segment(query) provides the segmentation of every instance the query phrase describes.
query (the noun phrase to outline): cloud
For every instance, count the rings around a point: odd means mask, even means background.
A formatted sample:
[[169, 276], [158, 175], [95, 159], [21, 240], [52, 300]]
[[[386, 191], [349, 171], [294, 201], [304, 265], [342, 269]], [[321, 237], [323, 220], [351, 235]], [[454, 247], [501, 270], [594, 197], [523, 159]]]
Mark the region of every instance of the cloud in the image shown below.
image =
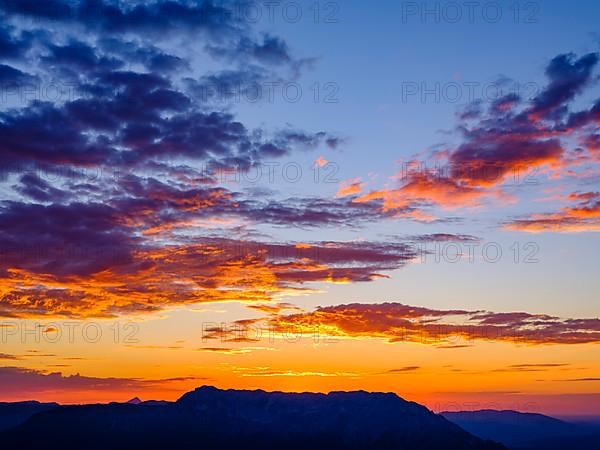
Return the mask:
[[528, 115], [543, 119], [552, 118], [552, 116], [564, 112], [565, 104], [574, 98], [576, 94], [580, 93], [586, 85], [588, 85], [592, 79], [592, 70], [598, 62], [599, 58], [598, 53], [589, 53], [577, 59], [573, 53], [559, 55], [552, 59], [546, 69], [546, 74], [550, 81], [547, 87], [535, 99], [531, 108], [528, 112]]
[[247, 308], [263, 312], [264, 313], [274, 314], [279, 313], [286, 310], [296, 310], [301, 311], [301, 308], [298, 307], [289, 303], [283, 302], [273, 304], [250, 304], [246, 305]]
[[8, 96], [8, 91], [9, 93], [11, 87], [22, 85], [31, 84], [35, 81], [35, 77], [11, 66], [4, 64], [0, 64], [0, 82], [2, 82], [3, 90], [4, 91], [3, 95]]
[[586, 378], [578, 378], [574, 379], [560, 380], [561, 381], [580, 382], [595, 382], [600, 381], [600, 377], [595, 378], [593, 377], [588, 377]]
[[8, 18], [17, 18], [30, 17], [66, 25], [74, 23], [82, 25], [91, 31], [113, 34], [130, 33], [139, 33], [145, 35], [158, 35], [180, 31], [204, 31], [208, 37], [240, 32], [241, 24], [237, 24], [229, 10], [210, 1], [199, 3], [190, 3], [177, 1], [161, 0], [148, 4], [129, 5], [119, 1], [97, 1], [87, 0], [75, 3], [61, 0], [49, 0], [41, 4], [35, 0], [25, 0], [17, 2], [9, 0], [1, 0], [0, 8]]
[[565, 363], [538, 363], [534, 364], [519, 364], [511, 365], [510, 368], [515, 369], [530, 369], [545, 368], [549, 368], [562, 367], [569, 366], [569, 364]]
[[408, 366], [399, 368], [393, 369], [391, 369], [383, 373], [392, 374], [401, 374], [413, 372], [420, 370], [422, 368], [419, 366]]
[[475, 236], [463, 234], [441, 233], [435, 233], [433, 234], [418, 235], [409, 237], [409, 241], [424, 242], [477, 242], [481, 240]]
[[578, 202], [573, 206], [566, 207], [559, 211], [554, 213], [534, 214], [522, 219], [516, 219], [504, 224], [505, 229], [535, 233], [546, 232], [595, 232], [600, 231], [600, 193], [596, 192], [576, 192], [569, 195], [569, 200]]
[[[428, 209], [476, 206], [488, 198], [506, 200], [500, 181], [523, 162], [560, 166], [566, 153], [558, 124], [540, 124], [555, 115], [543, 112], [557, 109], [587, 86], [597, 58], [567, 56], [553, 60], [548, 69], [549, 84], [533, 108], [512, 97], [498, 102], [474, 124], [461, 124], [463, 143], [447, 151], [446, 158], [455, 168], [442, 177], [430, 172], [410, 175], [396, 187], [368, 192], [358, 178], [342, 185], [336, 198], [272, 195], [257, 191], [240, 192], [218, 185], [217, 175], [230, 169], [241, 170], [297, 152], [339, 148], [345, 140], [324, 130], [306, 131], [289, 126], [275, 130], [248, 127], [227, 108], [220, 109], [198, 96], [197, 89], [207, 83], [230, 83], [264, 79], [275, 73], [278, 79], [287, 77], [281, 70], [307, 65], [309, 60], [296, 57], [287, 42], [275, 34], [258, 34], [250, 24], [234, 20], [226, 7], [209, 2], [163, 0], [133, 5], [119, 1], [85, 1], [74, 4], [62, 0], [13, 2], [0, 0], [0, 9], [8, 19], [0, 27], [0, 54], [7, 55], [7, 65], [0, 65], [0, 79], [20, 82], [60, 79], [75, 90], [61, 100], [11, 98], [17, 104], [0, 110], [0, 160], [11, 194], [0, 205], [0, 314], [7, 317], [108, 317], [130, 314], [145, 314], [197, 303], [237, 300], [274, 315], [291, 307], [272, 303], [281, 296], [310, 292], [313, 283], [370, 282], [411, 262], [418, 254], [409, 244], [389, 242], [248, 242], [231, 238], [229, 227], [214, 237], [203, 224], [235, 222], [313, 229], [323, 227], [355, 227], [384, 219], [399, 218], [434, 221]], [[565, 116], [561, 126], [593, 123], [595, 108]], [[487, 165], [498, 165], [498, 180], [490, 181], [480, 169]], [[197, 57], [183, 43], [193, 38], [203, 42]], [[568, 212], [581, 220], [591, 206], [587, 202]], [[210, 73], [198, 70], [205, 58], [211, 58]], [[90, 180], [89, 169], [97, 169], [104, 176]], [[443, 240], [448, 236], [439, 234], [422, 239]], [[37, 176], [38, 169], [59, 180]], [[467, 176], [457, 168], [475, 169]], [[204, 163], [210, 170], [197, 169]]]
[[366, 183], [362, 183], [360, 178], [351, 178], [353, 179], [346, 180], [342, 182], [336, 194], [336, 197], [344, 197], [349, 196], [356, 195], [361, 193], [365, 184]]
[[456, 349], [469, 348], [474, 346], [471, 344], [463, 344], [455, 345], [451, 344], [449, 345], [438, 345], [437, 344], [436, 349]]
[[269, 201], [257, 203], [252, 201], [248, 201], [242, 204], [238, 212], [245, 212], [248, 218], [274, 224], [301, 227], [317, 227], [326, 225], [330, 226], [335, 225], [354, 227], [362, 222], [370, 222], [392, 217], [391, 212], [380, 212], [378, 206], [371, 204], [361, 204], [350, 200], [342, 199], [299, 198], [288, 198], [283, 201]]
[[262, 36], [262, 41], [255, 41], [246, 37], [242, 37], [234, 47], [224, 47], [216, 45], [209, 46], [209, 50], [214, 56], [222, 58], [227, 58], [234, 62], [247, 61], [251, 61], [272, 64], [283, 64], [291, 61], [292, 59], [287, 43], [278, 37], [267, 34]]
[[[0, 382], [3, 386], [2, 395], [2, 401], [22, 401], [34, 399], [41, 401], [57, 401], [80, 404], [86, 402], [92, 403], [97, 402], [114, 401], [120, 398], [124, 400], [130, 398], [135, 391], [142, 391], [149, 395], [159, 395], [169, 391], [177, 393], [183, 392], [189, 387], [190, 383], [198, 383], [208, 379], [201, 376], [193, 376], [151, 379], [124, 377], [97, 377], [78, 374], [68, 375], [58, 372], [17, 367], [6, 366], [0, 368]], [[185, 387], [181, 387], [182, 382]]]
[[254, 351], [267, 350], [273, 350], [275, 349], [264, 347], [243, 347], [237, 348], [215, 347], [203, 347], [195, 350], [202, 352], [215, 353], [230, 355], [245, 354], [250, 353]]
[[[277, 295], [308, 292], [308, 283], [371, 281], [408, 263], [415, 253], [402, 244], [309, 242], [310, 250], [295, 243], [240, 242], [233, 239], [216, 241], [202, 224], [236, 222], [302, 227], [352, 226], [377, 219], [376, 208], [344, 200], [307, 197], [284, 198], [218, 187], [218, 175], [231, 169], [240, 171], [300, 151], [339, 148], [344, 139], [325, 131], [304, 131], [287, 124], [281, 129], [248, 128], [227, 108], [218, 108], [198, 98], [193, 89], [207, 82], [283, 79], [311, 60], [295, 56], [287, 42], [274, 34], [258, 34], [252, 25], [235, 19], [225, 4], [163, 0], [135, 5], [113, 0], [73, 2], [60, 0], [15, 2], [0, 0], [0, 11], [6, 19], [0, 26], [0, 52], [11, 65], [0, 65], [0, 80], [18, 83], [15, 93], [0, 111], [0, 165], [10, 193], [0, 205], [0, 314], [7, 317], [55, 316], [66, 317], [104, 317], [157, 312], [169, 307], [215, 301], [255, 302], [265, 309]], [[56, 80], [69, 90], [57, 100], [21, 95], [26, 82]], [[202, 43], [192, 53], [185, 44], [193, 38]], [[250, 247], [248, 252], [238, 255], [234, 246]], [[209, 58], [211, 72], [201, 72]]]
[[197, 351], [204, 352], [214, 353], [231, 354], [242, 354], [249, 353], [251, 350], [240, 348], [229, 348], [209, 347], [205, 347], [197, 349]]
[[[392, 211], [398, 208], [410, 208], [411, 214], [395, 214], [396, 217], [407, 217], [427, 221], [435, 217], [428, 211], [434, 208], [451, 209], [480, 206], [492, 201], [502, 204], [512, 203], [514, 199], [506, 190], [506, 184], [522, 182], [531, 169], [548, 176], [559, 177], [597, 153], [594, 134], [584, 127], [598, 122], [598, 102], [589, 110], [570, 112], [569, 107], [574, 98], [594, 82], [593, 72], [600, 58], [596, 52], [578, 57], [572, 54], [560, 54], [550, 61], [546, 69], [548, 83], [530, 102], [513, 93], [504, 96], [491, 103], [485, 110], [480, 102], [475, 102], [459, 117], [460, 121], [456, 128], [461, 141], [457, 144], [449, 144], [431, 153], [429, 160], [403, 162], [403, 169], [392, 177], [391, 185], [364, 193], [356, 184], [351, 184], [340, 194], [353, 196], [353, 201], [360, 203], [377, 202], [383, 211]], [[583, 148], [572, 148], [572, 141], [578, 139], [584, 144]]]
[[559, 370], [567, 370], [571, 364], [565, 363], [534, 363], [530, 364], [514, 364], [507, 367], [488, 370], [482, 371], [478, 371], [462, 372], [473, 374], [500, 373], [508, 373], [531, 372], [541, 372]]
[[0, 367], [0, 381], [6, 391], [21, 392], [27, 392], [31, 397], [52, 391], [69, 391], [106, 390], [111, 392], [118, 391], [129, 391], [157, 384], [164, 380], [147, 380], [132, 378], [104, 378], [83, 376], [78, 374], [72, 375], [64, 375], [59, 372], [45, 372], [32, 369], [13, 367]]
[[336, 372], [314, 371], [280, 370], [267, 367], [258, 367], [246, 368], [239, 367], [234, 368], [234, 372], [241, 374], [242, 377], [355, 377], [360, 375], [354, 372]]
[[[416, 175], [408, 175], [406, 183], [399, 188], [390, 190], [373, 191], [355, 198], [353, 201], [359, 203], [370, 202], [374, 200], [382, 201], [382, 207], [384, 211], [392, 211], [413, 206], [425, 206], [429, 204], [436, 204], [450, 209], [468, 206], [476, 206], [481, 198], [489, 196], [490, 192], [484, 190], [453, 179], [434, 176], [430, 174], [424, 173]], [[499, 196], [498, 191], [493, 194]]]
[[[310, 291], [310, 282], [368, 282], [386, 276], [385, 272], [397, 269], [407, 264], [417, 256], [417, 251], [411, 246], [399, 243], [357, 242], [339, 243], [331, 242], [292, 244], [216, 239], [189, 240], [179, 245], [150, 245], [130, 241], [112, 226], [97, 221], [91, 209], [84, 223], [72, 222], [73, 230], [66, 228], [53, 234], [52, 224], [41, 224], [53, 238], [64, 234], [63, 241], [71, 253], [55, 253], [61, 248], [58, 242], [49, 241], [47, 248], [32, 245], [31, 249], [12, 249], [5, 263], [0, 305], [0, 314], [6, 317], [62, 316], [67, 317], [109, 317], [128, 314], [146, 314], [177, 306], [220, 301], [235, 301], [263, 305], [281, 294], [295, 295]], [[98, 246], [74, 245], [76, 233], [96, 240], [84, 241]], [[65, 223], [59, 209], [56, 213], [43, 216], [58, 218], [57, 226]], [[23, 232], [40, 234], [38, 239], [45, 239], [43, 232], [27, 228]], [[9, 221], [5, 232], [17, 233], [15, 220], [15, 229], [11, 230]], [[90, 259], [84, 258], [86, 249]]]
[[253, 326], [263, 326], [273, 332], [286, 333], [313, 333], [326, 330], [328, 336], [335, 338], [380, 338], [392, 342], [412, 342], [439, 346], [445, 348], [474, 343], [475, 341], [502, 342], [532, 345], [555, 344], [580, 344], [600, 342], [600, 319], [566, 319], [548, 315], [519, 312], [500, 313], [483, 311], [455, 310], [439, 310], [396, 303], [364, 304], [354, 303], [318, 308], [311, 312], [283, 315], [272, 315], [266, 318], [237, 323], [238, 327]]
[[[271, 35], [256, 36], [250, 24], [236, 19], [228, 6], [207, 1], [193, 2], [161, 0], [147, 4], [130, 5], [119, 1], [85, 1], [75, 3], [57, 0], [42, 3], [35, 1], [14, 2], [0, 1], [0, 10], [7, 20], [0, 27], [0, 52], [20, 63], [14, 67], [0, 64], [0, 81], [14, 89], [4, 93], [19, 106], [0, 112], [0, 131], [3, 135], [1, 163], [12, 166], [35, 163], [83, 166], [93, 164], [109, 167], [168, 158], [185, 158], [210, 161], [224, 166], [241, 165], [247, 166], [261, 158], [288, 154], [294, 146], [339, 145], [339, 139], [324, 132], [310, 133], [290, 128], [281, 132], [272, 140], [260, 138], [267, 130], [249, 130], [229, 113], [209, 109], [185, 88], [207, 78], [191, 69], [198, 57], [176, 43], [192, 36], [204, 44], [207, 54], [215, 56], [214, 46], [219, 45], [218, 57], [229, 53], [243, 69], [220, 68], [212, 71], [213, 80], [244, 73], [247, 80], [259, 73], [261, 78], [283, 78], [269, 73], [271, 66], [288, 65], [295, 71], [302, 62], [292, 56], [287, 43], [279, 37]], [[30, 91], [40, 94], [43, 83], [54, 83], [60, 94], [57, 100], [33, 95]], [[157, 44], [153, 36], [176, 38]], [[35, 75], [26, 74], [16, 67], [28, 66]], [[53, 26], [60, 22], [60, 34]]]
[[16, 33], [12, 27], [6, 25], [0, 28], [0, 56], [4, 59], [16, 59], [30, 48], [33, 36], [29, 33], [25, 32]]

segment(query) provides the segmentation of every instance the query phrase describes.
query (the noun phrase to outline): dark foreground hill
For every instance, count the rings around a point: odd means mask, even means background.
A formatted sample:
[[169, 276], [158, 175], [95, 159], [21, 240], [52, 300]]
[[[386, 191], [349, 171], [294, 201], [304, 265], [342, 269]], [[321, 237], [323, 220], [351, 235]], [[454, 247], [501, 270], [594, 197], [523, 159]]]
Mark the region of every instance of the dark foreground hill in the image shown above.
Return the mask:
[[442, 415], [462, 428], [483, 439], [488, 439], [500, 442], [512, 449], [519, 450], [585, 450], [600, 449], [600, 427], [596, 426], [571, 423], [540, 414], [522, 413], [509, 410], [500, 411], [494, 410], [481, 410], [479, 411], [445, 412]]
[[37, 413], [54, 409], [59, 407], [59, 405], [55, 403], [42, 403], [35, 401], [25, 401], [27, 402], [5, 403], [0, 403], [0, 432], [13, 428], [23, 423]]
[[66, 406], [35, 414], [24, 423], [0, 434], [0, 442], [6, 446], [19, 444], [20, 448], [69, 449], [205, 449], [212, 450], [243, 449], [330, 450], [342, 449], [353, 450], [377, 449], [386, 450], [501, 450], [504, 446], [477, 438], [440, 416], [434, 414], [421, 405], [406, 401], [394, 394], [355, 392], [336, 392], [328, 394], [293, 394], [276, 392], [221, 390], [211, 387], [202, 387], [184, 395], [175, 403], [155, 403]]

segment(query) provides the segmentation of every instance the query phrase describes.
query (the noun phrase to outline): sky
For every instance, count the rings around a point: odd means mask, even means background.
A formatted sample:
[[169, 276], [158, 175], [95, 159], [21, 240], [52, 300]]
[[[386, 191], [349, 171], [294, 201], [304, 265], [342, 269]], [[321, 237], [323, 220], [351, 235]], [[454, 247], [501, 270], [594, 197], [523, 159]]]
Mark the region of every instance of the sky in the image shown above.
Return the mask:
[[600, 417], [600, 281], [597, 276], [600, 259], [600, 35], [598, 2], [399, 2], [260, 2], [157, 0], [0, 1], [0, 401], [38, 400], [65, 403], [125, 401], [133, 397], [173, 400], [203, 383], [223, 388], [329, 392], [335, 390], [390, 391], [435, 410], [508, 409], [567, 417]]

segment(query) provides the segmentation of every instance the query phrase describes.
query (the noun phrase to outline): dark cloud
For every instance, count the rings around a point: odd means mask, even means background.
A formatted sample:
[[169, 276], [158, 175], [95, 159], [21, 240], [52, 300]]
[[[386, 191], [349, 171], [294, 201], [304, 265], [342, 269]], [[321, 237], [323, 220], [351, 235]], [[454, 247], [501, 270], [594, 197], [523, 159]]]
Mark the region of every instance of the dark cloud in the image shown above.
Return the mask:
[[171, 54], [151, 44], [147, 43], [142, 45], [136, 42], [112, 37], [103, 37], [97, 42], [98, 47], [115, 58], [119, 58], [129, 64], [136, 63], [142, 64], [145, 68], [151, 72], [159, 73], [163, 74], [178, 71], [187, 71], [191, 70], [189, 61], [179, 56]]
[[[569, 116], [566, 127], [568, 129], [575, 129], [580, 128], [586, 126], [590, 124], [600, 125], [600, 100], [597, 100], [593, 106], [589, 110], [573, 113]], [[591, 142], [589, 146], [593, 146]]]
[[166, 385], [173, 382], [203, 379], [192, 377], [175, 379], [153, 379], [106, 377], [108, 378], [86, 376], [78, 374], [72, 375], [65, 375], [59, 372], [50, 372], [17, 367], [0, 367], [0, 381], [6, 393], [16, 393], [15, 397], [25, 397], [25, 393], [30, 399], [56, 392], [79, 392], [83, 394], [91, 392], [97, 393], [102, 392], [110, 393], [121, 392], [129, 392], [141, 389], [146, 389]]
[[0, 58], [7, 59], [17, 59], [23, 55], [30, 48], [33, 38], [32, 34], [27, 32], [14, 33], [13, 28], [6, 25], [2, 27], [0, 25]]
[[0, 367], [0, 379], [5, 389], [17, 392], [29, 392], [33, 397], [37, 393], [52, 390], [86, 390], [90, 389], [107, 390], [127, 390], [139, 388], [144, 385], [144, 381], [133, 379], [109, 378], [97, 378], [78, 375], [64, 376], [60, 373], [46, 373], [31, 369], [12, 367]]
[[[46, 205], [11, 202], [5, 202], [0, 211], [0, 216], [3, 226], [0, 235], [3, 277], [8, 277], [10, 269], [19, 269], [38, 274], [51, 274], [58, 277], [74, 275], [83, 275], [117, 267], [127, 261], [129, 252], [137, 240], [122, 224], [122, 219], [116, 210], [104, 205], [92, 203], [74, 203], [63, 205], [55, 203]], [[48, 191], [35, 191], [35, 195], [42, 195]]]
[[[256, 42], [249, 24], [233, 19], [227, 5], [217, 5], [209, 1], [189, 2], [166, 0], [134, 5], [119, 1], [86, 0], [75, 4], [57, 0], [46, 2], [26, 0], [22, 2], [0, 1], [0, 7], [9, 21], [0, 28], [0, 50], [18, 57], [21, 64], [33, 68], [42, 78], [58, 79], [69, 91], [57, 101], [26, 101], [22, 94], [19, 99], [20, 107], [0, 113], [0, 131], [5, 138], [1, 149], [6, 160], [16, 164], [25, 161], [81, 165], [88, 164], [113, 165], [168, 158], [207, 159], [226, 166], [235, 163], [250, 164], [262, 158], [286, 155], [296, 146], [337, 145], [337, 138], [323, 133], [306, 133], [299, 131], [280, 132], [273, 140], [253, 138], [266, 134], [265, 130], [249, 130], [231, 114], [204, 109], [203, 102], [181, 90], [183, 72], [190, 72], [192, 56], [172, 43], [163, 49], [155, 45], [151, 36], [155, 33], [199, 33], [202, 46], [212, 42], [240, 58], [245, 54], [256, 61], [251, 70], [243, 63], [245, 72], [266, 74], [267, 69], [260, 65], [293, 61], [286, 42], [276, 36], [266, 35]], [[18, 91], [35, 78], [10, 65], [0, 65], [0, 82], [14, 82]], [[229, 69], [200, 76], [201, 82], [222, 81], [236, 72]], [[35, 55], [24, 55], [33, 37], [39, 45]], [[64, 36], [58, 36], [51, 24], [61, 23]], [[17, 31], [25, 22], [34, 30]], [[37, 18], [26, 22], [16, 20], [24, 17]]]
[[89, 72], [94, 71], [114, 70], [122, 66], [124, 62], [111, 58], [98, 56], [95, 49], [80, 41], [74, 40], [65, 45], [58, 45], [48, 44], [49, 53], [41, 58], [42, 62], [46, 67], [52, 68], [59, 67], [62, 69], [70, 69], [76, 72], [81, 71]]
[[29, 17], [45, 20], [51, 23], [80, 24], [91, 30], [106, 33], [125, 33], [129, 32], [156, 35], [181, 31], [205, 31], [209, 36], [238, 32], [242, 24], [234, 20], [230, 10], [211, 1], [198, 1], [186, 2], [171, 0], [161, 0], [146, 4], [132, 4], [117, 0], [85, 0], [74, 3], [60, 0], [49, 0], [42, 2], [35, 0], [0, 0], [0, 8], [8, 18], [20, 18]]
[[249, 201], [242, 204], [242, 211], [246, 211], [246, 217], [280, 225], [290, 225], [309, 228], [327, 225], [337, 225], [354, 226], [364, 222], [379, 220], [387, 215], [391, 217], [392, 213], [381, 214], [375, 205], [357, 203], [342, 199], [298, 198], [289, 198], [284, 201], [256, 202]]
[[92, 137], [83, 133], [80, 122], [70, 115], [67, 110], [58, 109], [50, 103], [36, 102], [25, 110], [0, 113], [0, 132], [3, 137], [0, 147], [3, 164], [12, 164], [16, 165], [22, 162], [38, 162], [62, 164], [100, 164], [115, 158], [118, 152], [111, 144], [108, 137], [101, 135]]
[[20, 86], [29, 84], [33, 84], [36, 80], [36, 78], [28, 74], [8, 65], [4, 64], [0, 64], [0, 83], [2, 83], [3, 91], [3, 95], [8, 98], [9, 91], [13, 86], [15, 90]]
[[26, 173], [20, 177], [20, 184], [14, 187], [16, 191], [27, 197], [39, 202], [55, 202], [60, 203], [69, 198], [71, 193], [56, 188], [50, 185], [47, 181], [33, 173]]
[[272, 158], [289, 154], [293, 148], [302, 147], [314, 148], [322, 143], [332, 146], [336, 145], [338, 139], [322, 132], [312, 134], [296, 132], [278, 133], [273, 141], [256, 139], [255, 135], [229, 113], [200, 111], [193, 108], [190, 99], [182, 93], [171, 89], [165, 79], [156, 76], [129, 72], [113, 72], [100, 76], [99, 84], [114, 95], [108, 98], [77, 99], [60, 106], [46, 102], [35, 102], [26, 109], [0, 113], [0, 130], [4, 138], [0, 147], [5, 161], [14, 164], [20, 161], [81, 165], [94, 164], [113, 166], [128, 164], [139, 164], [144, 161], [178, 157], [209, 161], [215, 166], [247, 167], [263, 158]]
[[537, 118], [543, 119], [559, 117], [566, 111], [566, 104], [576, 96], [592, 80], [592, 71], [598, 62], [599, 57], [597, 53], [589, 53], [577, 59], [573, 53], [559, 55], [552, 59], [546, 69], [546, 74], [549, 80], [549, 84], [534, 100], [532, 108], [527, 113]]

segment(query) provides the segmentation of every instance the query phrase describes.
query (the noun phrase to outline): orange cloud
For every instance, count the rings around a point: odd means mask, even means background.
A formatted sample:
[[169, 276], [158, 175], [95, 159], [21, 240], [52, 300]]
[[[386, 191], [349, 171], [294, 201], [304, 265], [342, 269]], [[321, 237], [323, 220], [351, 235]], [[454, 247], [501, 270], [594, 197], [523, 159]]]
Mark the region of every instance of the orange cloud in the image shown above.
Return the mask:
[[[415, 249], [403, 244], [357, 243], [314, 243], [310, 245], [270, 244], [219, 239], [194, 243], [134, 249], [125, 257], [103, 270], [89, 274], [36, 273], [26, 269], [7, 269], [5, 277], [0, 280], [0, 315], [7, 317], [29, 317], [52, 316], [75, 317], [111, 317], [126, 314], [140, 314], [156, 312], [170, 307], [220, 301], [235, 301], [264, 306], [283, 294], [293, 295], [310, 290], [304, 285], [315, 282], [348, 282], [369, 281], [382, 276], [381, 272], [401, 267], [416, 257]], [[289, 309], [289, 305], [282, 304], [279, 309]]]
[[410, 207], [417, 207], [426, 204], [434, 204], [447, 209], [451, 209], [477, 205], [479, 200], [486, 196], [493, 195], [497, 197], [501, 197], [498, 190], [487, 190], [459, 181], [430, 174], [413, 174], [407, 177], [407, 182], [398, 188], [372, 191], [352, 200], [357, 203], [362, 203], [374, 201], [382, 201], [384, 211], [388, 211]]
[[476, 341], [498, 341], [532, 345], [551, 344], [579, 344], [600, 342], [600, 319], [565, 319], [548, 315], [519, 312], [500, 313], [485, 311], [455, 310], [439, 310], [396, 303], [366, 304], [356, 303], [319, 308], [312, 312], [283, 315], [273, 315], [263, 319], [255, 319], [236, 322], [233, 330], [213, 330], [214, 335], [207, 335], [212, 338], [244, 335], [243, 327], [266, 328], [272, 333], [280, 333], [285, 336], [302, 334], [311, 335], [318, 333], [324, 333], [331, 338], [381, 338], [393, 342], [411, 342], [435, 345], [447, 348], [448, 344], [455, 346]]
[[569, 195], [568, 199], [580, 202], [575, 206], [567, 207], [556, 213], [534, 214], [524, 219], [518, 219], [505, 224], [504, 227], [510, 230], [530, 232], [532, 233], [549, 232], [596, 232], [600, 231], [600, 194], [596, 192], [587, 192], [585, 193], [574, 193]]
[[363, 188], [366, 183], [361, 182], [361, 178], [354, 178], [342, 181], [340, 187], [336, 193], [336, 197], [343, 197], [355, 195], [361, 193]]

